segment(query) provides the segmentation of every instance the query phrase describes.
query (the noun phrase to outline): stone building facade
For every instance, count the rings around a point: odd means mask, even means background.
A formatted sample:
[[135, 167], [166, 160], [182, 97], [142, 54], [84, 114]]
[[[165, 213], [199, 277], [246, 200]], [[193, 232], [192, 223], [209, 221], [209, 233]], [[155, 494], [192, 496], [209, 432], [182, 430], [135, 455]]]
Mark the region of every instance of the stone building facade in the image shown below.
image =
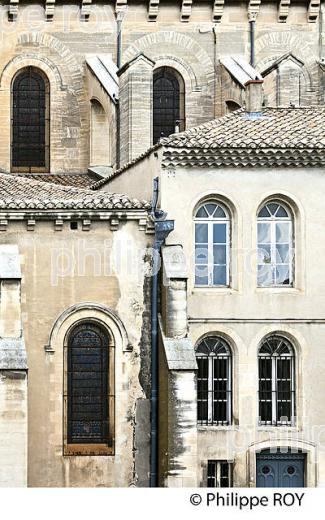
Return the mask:
[[[160, 485], [164, 486], [259, 487], [324, 486], [324, 450], [322, 432], [325, 416], [316, 394], [322, 395], [324, 325], [322, 289], [322, 246], [317, 237], [323, 226], [322, 215], [323, 170], [325, 158], [323, 134], [324, 108], [262, 108], [261, 81], [254, 81], [249, 87], [252, 91], [246, 101], [248, 112], [241, 110], [166, 139], [146, 156], [97, 185], [101, 190], [122, 190], [137, 195], [146, 183], [149, 194], [152, 179], [148, 178], [148, 171], [159, 178], [161, 206], [175, 225], [162, 250], [163, 271], [162, 275], [160, 319]], [[249, 111], [249, 99], [254, 100], [253, 111]]]
[[[306, 153], [304, 136], [294, 137], [294, 130], [303, 126], [306, 105], [311, 119], [324, 112], [324, 12], [320, 1], [172, 1], [94, 0], [29, 2], [22, 0], [0, 0], [0, 177], [0, 345], [0, 414], [1, 456], [0, 484], [4, 486], [149, 486], [150, 440], [150, 279], [145, 275], [154, 236], [150, 202], [154, 177], [160, 181], [159, 207], [175, 220], [175, 229], [162, 249], [164, 282], [161, 286], [160, 349], [159, 484], [166, 486], [203, 485], [222, 482], [242, 486], [255, 485], [256, 448], [295, 447], [286, 438], [287, 429], [261, 428], [256, 426], [256, 350], [259, 342], [273, 332], [290, 341], [297, 356], [297, 423], [288, 426], [298, 444], [300, 469], [304, 463], [305, 485], [319, 485], [325, 481], [321, 450], [305, 427], [324, 424], [317, 405], [304, 412], [313, 388], [304, 383], [307, 374], [318, 382], [323, 363], [322, 358], [313, 373], [311, 348], [320, 349], [323, 328], [318, 290], [313, 281], [320, 276], [315, 266], [306, 271], [316, 218], [321, 212], [321, 162], [309, 160], [323, 144], [321, 139]], [[258, 204], [272, 195], [284, 200], [296, 218], [297, 260], [293, 288], [254, 290], [255, 270], [245, 277], [240, 257], [232, 253], [231, 276], [223, 288], [195, 288], [191, 264], [193, 211], [197, 204], [212, 195], [225, 207], [232, 227], [232, 251], [245, 247]], [[287, 107], [296, 115], [290, 146], [278, 148], [272, 165], [252, 152], [245, 146], [242, 154], [229, 142], [212, 146], [214, 153], [207, 153], [206, 135], [217, 120], [239, 122], [233, 111], [256, 101], [255, 90], [250, 91], [251, 81], [263, 87], [263, 99], [258, 95], [257, 113], [270, 104], [279, 115]], [[83, 428], [74, 430], [68, 420], [86, 401], [72, 411], [73, 371], [72, 346], [92, 335], [109, 346], [101, 359], [107, 369], [105, 413], [101, 417], [105, 442], [74, 442]], [[232, 354], [232, 414], [220, 428], [197, 423], [198, 342], [213, 333], [227, 342], [224, 358]], [[175, 131], [203, 141], [194, 147], [157, 141]], [[251, 142], [257, 149], [265, 139], [264, 134]], [[294, 192], [291, 187], [293, 171], [298, 184]], [[308, 199], [315, 201], [311, 214], [306, 206]], [[316, 341], [309, 343], [309, 329]], [[280, 431], [271, 442], [267, 436]], [[252, 437], [246, 442], [245, 427]]]

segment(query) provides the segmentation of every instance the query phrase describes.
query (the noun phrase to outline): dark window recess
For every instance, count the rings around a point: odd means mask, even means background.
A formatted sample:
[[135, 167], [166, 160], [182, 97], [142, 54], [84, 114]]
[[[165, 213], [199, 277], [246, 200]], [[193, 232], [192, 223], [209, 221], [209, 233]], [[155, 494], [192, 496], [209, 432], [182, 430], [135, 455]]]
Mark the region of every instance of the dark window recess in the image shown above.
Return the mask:
[[74, 221], [70, 222], [70, 229], [73, 230], [77, 230], [78, 228], [78, 223], [77, 221]]
[[208, 461], [207, 476], [207, 487], [232, 487], [232, 465], [225, 461]]
[[198, 424], [203, 425], [215, 424], [220, 425], [227, 425], [231, 423], [232, 382], [231, 381], [231, 353], [229, 347], [223, 339], [216, 337], [210, 337], [204, 339], [197, 348], [196, 355], [198, 367], [197, 382], [197, 402]]
[[294, 424], [295, 406], [294, 364], [294, 355], [293, 350], [290, 344], [286, 339], [274, 336], [267, 339], [263, 344], [259, 352], [259, 412], [260, 424], [267, 425], [282, 426], [290, 425]]
[[47, 107], [49, 91], [48, 84], [42, 75], [34, 67], [28, 67], [21, 72], [14, 80], [12, 90], [12, 168], [20, 168], [24, 171], [42, 170], [47, 167], [46, 160], [48, 152], [47, 131], [49, 126], [48, 111]]
[[177, 124], [180, 130], [184, 130], [184, 119], [183, 115], [184, 111], [182, 106], [184, 103], [184, 89], [181, 87], [180, 82], [175, 73], [170, 69], [164, 67], [157, 70], [154, 75], [153, 86], [153, 144], [157, 143], [161, 137], [166, 137], [175, 132]]
[[72, 332], [68, 345], [68, 427], [67, 436], [68, 443], [104, 444], [108, 442], [108, 369], [109, 343], [107, 335], [97, 324], [84, 324], [79, 326]]

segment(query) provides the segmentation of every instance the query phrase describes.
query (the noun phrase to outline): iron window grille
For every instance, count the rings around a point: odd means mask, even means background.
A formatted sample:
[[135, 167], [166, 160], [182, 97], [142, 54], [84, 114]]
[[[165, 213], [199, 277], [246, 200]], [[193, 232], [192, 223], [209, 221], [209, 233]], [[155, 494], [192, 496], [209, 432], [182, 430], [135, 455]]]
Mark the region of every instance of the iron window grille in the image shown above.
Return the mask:
[[293, 236], [293, 220], [290, 210], [282, 203], [276, 201], [272, 201], [263, 206], [258, 214], [257, 232], [258, 238], [258, 273], [257, 278], [258, 282], [258, 286], [266, 287], [279, 286], [293, 286], [293, 261], [294, 257]]
[[67, 356], [67, 440], [68, 444], [107, 444], [109, 436], [109, 338], [106, 332], [98, 325], [94, 323], [85, 323], [76, 327], [72, 332], [69, 338]]
[[231, 422], [232, 406], [232, 386], [231, 375], [232, 371], [231, 354], [230, 348], [222, 338], [214, 337], [206, 337], [198, 346], [196, 350], [196, 355], [198, 367], [197, 384], [197, 404], [198, 424], [203, 425], [229, 425]]
[[185, 111], [184, 82], [180, 75], [173, 69], [167, 67], [163, 67], [156, 70], [154, 74], [153, 85], [153, 144], [157, 143], [162, 137], [166, 137], [176, 132], [177, 126], [180, 132], [185, 129], [185, 119], [184, 115]]
[[281, 337], [273, 336], [266, 339], [263, 343], [259, 351], [258, 361], [259, 367], [259, 422], [261, 425], [284, 426], [293, 426], [295, 423], [295, 359], [293, 349], [289, 341]]
[[233, 487], [233, 480], [232, 476], [233, 470], [232, 464], [225, 461], [215, 461], [209, 460], [207, 470], [207, 487], [217, 488], [218, 487]]
[[229, 214], [225, 207], [214, 201], [207, 201], [199, 207], [195, 214], [194, 220], [195, 224], [195, 286], [205, 286], [228, 287], [230, 284], [230, 219]]
[[12, 85], [12, 102], [11, 125], [12, 132], [11, 139], [11, 159], [13, 171], [28, 172], [45, 172], [49, 167], [49, 127], [50, 123], [49, 110], [49, 82], [43, 73], [36, 68], [30, 66], [23, 69], [15, 78]]

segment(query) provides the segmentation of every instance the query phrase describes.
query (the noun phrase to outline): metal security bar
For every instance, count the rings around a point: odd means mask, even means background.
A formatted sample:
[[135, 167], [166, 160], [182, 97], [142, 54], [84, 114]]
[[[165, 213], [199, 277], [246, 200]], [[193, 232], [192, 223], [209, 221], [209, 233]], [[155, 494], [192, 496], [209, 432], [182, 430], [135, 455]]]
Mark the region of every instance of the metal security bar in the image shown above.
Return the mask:
[[289, 343], [285, 340], [281, 338], [269, 338], [262, 347], [259, 354], [259, 390], [258, 394], [259, 406], [259, 419], [261, 425], [289, 426], [294, 424], [295, 410], [294, 360], [293, 350]]
[[162, 67], [155, 72], [153, 86], [153, 144], [157, 143], [161, 137], [166, 137], [176, 132], [178, 126], [180, 131], [184, 129], [184, 89], [174, 71], [166, 67]]
[[42, 73], [33, 67], [27, 67], [20, 72], [14, 80], [12, 90], [12, 127], [11, 150], [12, 169], [15, 171], [30, 172], [35, 171], [44, 171], [48, 168], [49, 148], [49, 85], [47, 80]]
[[232, 487], [232, 464], [225, 461], [213, 461], [209, 460], [207, 470], [207, 487], [214, 487], [212, 488], [221, 487]]
[[67, 402], [68, 408], [67, 435], [68, 443], [80, 444], [84, 443], [91, 444], [107, 443], [108, 437], [108, 420], [109, 414], [108, 397], [108, 386], [109, 342], [108, 337], [102, 329], [95, 324], [88, 323], [78, 326], [72, 333], [69, 341], [67, 357], [68, 365], [68, 383]]
[[[198, 376], [197, 374], [197, 398], [198, 424], [205, 425], [210, 425], [214, 424], [221, 425], [228, 425], [231, 421], [231, 407], [232, 397], [231, 374], [231, 357], [229, 347], [221, 340], [217, 338], [206, 338], [199, 346], [197, 350]], [[210, 349], [208, 356], [204, 351]]]

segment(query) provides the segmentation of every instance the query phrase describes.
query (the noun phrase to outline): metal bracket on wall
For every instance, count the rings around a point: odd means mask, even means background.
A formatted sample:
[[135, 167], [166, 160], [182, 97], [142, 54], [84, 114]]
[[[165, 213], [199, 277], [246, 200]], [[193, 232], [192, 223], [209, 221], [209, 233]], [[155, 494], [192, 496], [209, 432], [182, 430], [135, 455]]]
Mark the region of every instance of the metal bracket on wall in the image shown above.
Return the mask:
[[248, 17], [249, 21], [256, 21], [257, 17], [258, 16], [261, 2], [261, 0], [249, 0], [248, 9]]

